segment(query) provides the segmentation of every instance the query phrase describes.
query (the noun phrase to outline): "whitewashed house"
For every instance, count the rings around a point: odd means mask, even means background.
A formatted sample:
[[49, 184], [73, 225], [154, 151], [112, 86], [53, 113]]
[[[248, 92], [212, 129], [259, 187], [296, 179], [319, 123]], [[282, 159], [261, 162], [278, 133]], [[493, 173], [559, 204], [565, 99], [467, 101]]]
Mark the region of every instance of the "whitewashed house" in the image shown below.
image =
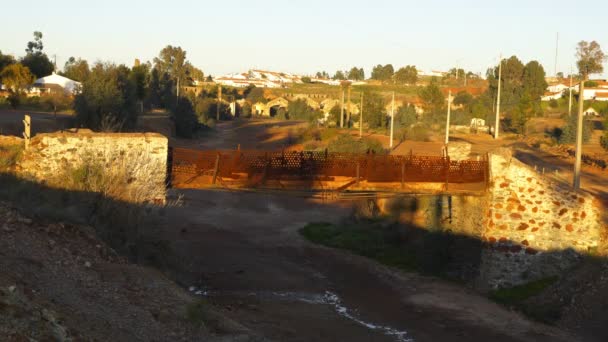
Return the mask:
[[81, 83], [57, 74], [54, 71], [51, 75], [40, 78], [36, 80], [30, 90], [30, 94], [47, 94], [60, 89], [66, 93], [72, 95], [79, 93], [81, 91], [82, 85]]

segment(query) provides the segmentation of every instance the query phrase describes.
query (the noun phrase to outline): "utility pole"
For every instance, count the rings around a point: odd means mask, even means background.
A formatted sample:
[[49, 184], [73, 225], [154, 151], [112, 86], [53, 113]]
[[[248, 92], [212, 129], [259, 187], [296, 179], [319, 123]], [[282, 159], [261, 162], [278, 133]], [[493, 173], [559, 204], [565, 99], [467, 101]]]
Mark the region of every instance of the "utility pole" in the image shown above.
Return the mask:
[[347, 118], [346, 127], [348, 128], [350, 127], [351, 113], [351, 90], [351, 86], [350, 81], [347, 85]]
[[449, 134], [450, 124], [451, 104], [451, 90], [449, 90], [448, 99], [447, 117], [446, 122], [445, 142], [446, 147], [447, 146], [449, 142]]
[[501, 88], [502, 66], [502, 53], [500, 56], [499, 67], [498, 88], [497, 97], [495, 125], [494, 138], [498, 139], [499, 135], [500, 115], [500, 102]]
[[573, 187], [576, 191], [580, 189], [580, 181], [581, 161], [582, 157], [583, 123], [584, 99], [584, 83], [587, 76], [583, 75], [580, 82], [579, 89], [579, 106], [577, 122], [577, 127], [576, 146], [575, 157], [574, 172]]
[[395, 92], [393, 92], [392, 95], [391, 115], [390, 130], [390, 143], [389, 147], [392, 148], [393, 146], [394, 125], [394, 121], [395, 99]]
[[341, 102], [341, 106], [340, 123], [340, 128], [343, 128], [344, 116], [344, 99], [345, 95], [344, 93], [344, 89], [342, 86]]
[[176, 106], [177, 106], [179, 102], [180, 86], [180, 77], [178, 76], [177, 80], [176, 97]]
[[568, 113], [570, 117], [572, 114], [572, 93], [573, 81], [572, 66], [570, 69], [570, 78], [569, 97], [569, 109]]
[[557, 76], [557, 70], [558, 52], [559, 36], [559, 32], [557, 32], [556, 35], [556, 47], [555, 54], [554, 71], [554, 76], [558, 77]]
[[361, 93], [360, 108], [360, 112], [359, 129], [359, 137], [362, 138], [362, 134], [363, 118], [363, 92]]
[[216, 121], [219, 121], [220, 119], [220, 109], [222, 98], [222, 89], [221, 84], [218, 84], [218, 102], [216, 108]]

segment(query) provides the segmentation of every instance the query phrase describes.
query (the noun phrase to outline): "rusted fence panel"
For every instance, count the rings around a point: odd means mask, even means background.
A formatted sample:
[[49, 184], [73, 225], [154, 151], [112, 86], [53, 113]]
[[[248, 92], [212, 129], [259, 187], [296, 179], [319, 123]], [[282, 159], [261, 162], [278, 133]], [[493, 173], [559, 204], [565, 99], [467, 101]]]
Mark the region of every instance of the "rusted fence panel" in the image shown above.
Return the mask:
[[323, 151], [270, 151], [248, 150], [198, 150], [174, 148], [172, 158], [172, 175], [211, 175], [216, 173], [216, 164], [219, 160], [217, 167], [217, 175], [224, 178], [237, 178], [241, 176], [253, 177], [261, 175], [266, 179], [307, 179], [329, 177], [344, 177], [357, 178], [371, 182], [428, 182], [471, 183], [487, 181], [488, 162], [486, 157], [481, 160], [467, 160], [453, 161], [446, 157], [415, 155], [390, 155], [335, 153]]

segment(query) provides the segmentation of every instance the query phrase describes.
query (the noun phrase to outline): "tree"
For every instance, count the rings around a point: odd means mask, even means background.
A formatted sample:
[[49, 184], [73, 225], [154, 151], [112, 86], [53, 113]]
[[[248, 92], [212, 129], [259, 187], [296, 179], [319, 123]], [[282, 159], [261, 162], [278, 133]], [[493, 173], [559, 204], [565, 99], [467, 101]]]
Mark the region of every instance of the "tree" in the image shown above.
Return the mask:
[[460, 68], [453, 68], [449, 70], [447, 74], [448, 78], [464, 78], [465, 74], [466, 76], [467, 74], [464, 69]]
[[252, 103], [253, 104], [260, 102], [266, 103], [266, 99], [264, 95], [264, 90], [263, 88], [259, 88], [254, 86], [246, 95], [246, 99]]
[[414, 84], [417, 82], [418, 78], [418, 73], [416, 67], [412, 65], [408, 65], [408, 66], [400, 68], [394, 75], [395, 82], [401, 84]]
[[80, 58], [76, 59], [74, 57], [70, 57], [66, 63], [65, 62], [64, 69], [62, 75], [70, 79], [80, 82], [84, 82], [90, 74], [90, 69], [87, 61]]
[[317, 72], [316, 74], [316, 78], [323, 79], [328, 79], [330, 78], [329, 74], [325, 71], [321, 71], [323, 72]]
[[305, 76], [301, 78], [301, 81], [304, 83], [308, 84], [312, 83], [312, 81], [310, 77], [306, 76]]
[[431, 114], [442, 113], [442, 109], [445, 101], [445, 97], [439, 88], [436, 84], [431, 82], [430, 84], [423, 88], [419, 92], [419, 97], [423, 102], [426, 110]]
[[603, 72], [603, 63], [606, 59], [606, 56], [601, 49], [600, 45], [595, 41], [590, 42], [582, 41], [578, 43], [576, 55], [577, 59], [577, 66], [580, 74], [583, 78], [583, 80], [587, 80], [589, 75]]
[[348, 74], [348, 79], [351, 80], [361, 81], [365, 79], [364, 69], [362, 68], [352, 67]]
[[411, 126], [417, 122], [417, 116], [416, 111], [413, 105], [408, 104], [403, 106], [399, 107], [395, 117], [395, 124], [402, 127], [407, 128]]
[[4, 55], [0, 50], [0, 71], [1, 73], [3, 69], [9, 65], [16, 63], [16, 62], [13, 56], [9, 55]]
[[344, 72], [339, 70], [338, 69], [332, 78], [334, 80], [346, 80], [346, 77]]
[[196, 115], [193, 107], [191, 101], [184, 97], [180, 97], [177, 102], [177, 104], [172, 111], [172, 118], [175, 124], [176, 130], [176, 134], [181, 137], [188, 138], [192, 138], [196, 132], [198, 128], [198, 119]]
[[383, 66], [379, 64], [373, 68], [371, 78], [375, 80], [386, 81], [388, 81], [392, 79], [394, 73], [394, 69], [391, 63]]
[[[385, 100], [379, 94], [374, 92], [370, 92], [365, 94], [363, 104], [364, 109], [363, 114], [363, 121], [368, 124], [370, 128], [376, 128], [383, 127], [386, 123]], [[339, 110], [339, 106], [337, 106]], [[339, 119], [339, 113], [338, 116]]]
[[179, 47], [175, 47], [168, 45], [161, 50], [158, 57], [154, 58], [155, 68], [159, 70], [161, 74], [168, 74], [172, 80], [175, 80], [176, 84], [183, 85], [186, 79], [188, 67], [186, 64], [186, 51]]
[[143, 112], [144, 101], [147, 96], [149, 91], [150, 75], [150, 64], [137, 64], [137, 63], [131, 70], [129, 77], [131, 81], [135, 87], [135, 95], [139, 103], [140, 108], [140, 112]]
[[56, 116], [57, 111], [69, 109], [72, 103], [71, 99], [69, 95], [62, 91], [54, 91], [42, 97], [42, 102], [46, 105], [48, 109], [53, 111]]
[[203, 71], [199, 69], [194, 66], [189, 62], [186, 62], [184, 66], [185, 70], [185, 73], [191, 81], [202, 81], [205, 79]]
[[82, 92], [75, 97], [74, 104], [78, 122], [85, 127], [95, 130], [106, 131], [119, 131], [131, 129], [135, 126], [137, 117], [136, 102], [136, 88], [129, 76], [131, 71], [125, 65], [104, 64], [98, 63], [92, 68], [90, 76], [83, 83]]
[[545, 79], [546, 75], [545, 71], [542, 65], [537, 61], [529, 61], [525, 66], [523, 72], [522, 80], [523, 92], [527, 92], [533, 101], [540, 100], [546, 89], [547, 89], [548, 85]]
[[458, 92], [454, 98], [453, 103], [454, 105], [461, 106], [468, 108], [470, 107], [474, 100], [473, 96], [467, 92], [463, 90], [463, 91]]
[[19, 93], [24, 90], [34, 82], [35, 78], [28, 68], [20, 63], [14, 63], [4, 68], [0, 74], [0, 78], [2, 82], [11, 92], [15, 93]]
[[291, 102], [288, 105], [287, 111], [289, 119], [301, 120], [305, 120], [310, 122], [314, 122], [321, 117], [321, 113], [315, 110], [309, 106], [305, 100], [301, 99], [296, 100]]
[[37, 30], [34, 34], [34, 41], [28, 42], [26, 50], [26, 55], [21, 59], [21, 63], [25, 66], [29, 68], [36, 78], [39, 78], [50, 75], [54, 71], [54, 66], [45, 53], [43, 53], [42, 33]]

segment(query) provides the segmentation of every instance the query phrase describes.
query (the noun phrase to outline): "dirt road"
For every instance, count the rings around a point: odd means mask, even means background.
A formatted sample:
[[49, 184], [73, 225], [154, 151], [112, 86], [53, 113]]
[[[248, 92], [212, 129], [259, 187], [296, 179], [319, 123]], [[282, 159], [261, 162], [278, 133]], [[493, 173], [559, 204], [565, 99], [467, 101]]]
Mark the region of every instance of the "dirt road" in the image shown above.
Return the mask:
[[519, 315], [495, 304], [465, 288], [436, 279], [391, 270], [365, 258], [310, 244], [300, 237], [297, 230], [310, 221], [336, 222], [351, 214], [351, 205], [342, 203], [320, 203], [301, 198], [264, 194], [190, 190], [182, 192], [184, 205], [169, 210], [159, 234], [169, 242], [178, 266], [174, 269], [176, 280], [223, 308], [223, 313], [268, 338], [278, 341], [557, 341], [577, 340], [558, 330], [527, 321]]

